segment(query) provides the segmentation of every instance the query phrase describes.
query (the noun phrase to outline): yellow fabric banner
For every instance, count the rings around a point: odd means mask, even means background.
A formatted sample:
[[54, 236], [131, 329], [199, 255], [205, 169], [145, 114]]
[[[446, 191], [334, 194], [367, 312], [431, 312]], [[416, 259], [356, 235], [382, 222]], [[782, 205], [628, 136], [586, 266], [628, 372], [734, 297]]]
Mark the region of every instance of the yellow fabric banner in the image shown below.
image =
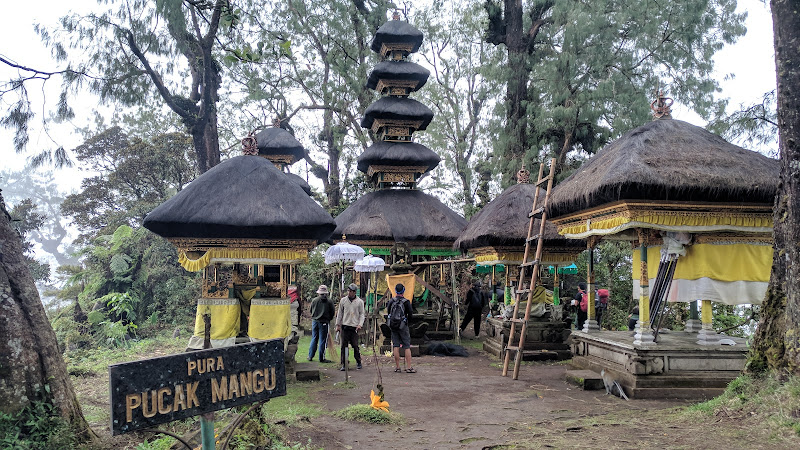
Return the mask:
[[264, 340], [278, 338], [286, 338], [291, 332], [290, 312], [289, 299], [259, 299], [251, 299], [248, 334], [251, 339]]
[[[679, 258], [673, 279], [695, 280], [702, 278], [728, 282], [739, 281], [751, 281], [768, 282], [772, 264], [773, 250], [771, 245], [763, 245], [740, 243], [734, 244], [696, 244], [686, 247], [687, 251], [686, 255]], [[648, 272], [648, 278], [652, 279], [656, 278], [660, 259], [660, 253], [661, 245], [647, 248]], [[633, 271], [632, 278], [639, 280], [640, 250], [636, 248], [633, 252]]]
[[415, 281], [414, 274], [405, 274], [403, 275], [387, 275], [386, 277], [387, 283], [391, 293], [392, 297], [396, 296], [395, 287], [398, 283], [403, 283], [405, 290], [402, 296], [412, 301], [415, 290]]
[[731, 227], [735, 229], [758, 228], [770, 228], [774, 225], [771, 217], [750, 217], [717, 215], [689, 216], [672, 215], [642, 214], [630, 218], [624, 217], [616, 217], [608, 219], [590, 220], [587, 228], [587, 223], [559, 228], [559, 233], [563, 235], [577, 235], [592, 230], [604, 230], [616, 228], [626, 224], [634, 222], [673, 227], [701, 227], [724, 226]]
[[235, 261], [254, 260], [260, 260], [277, 264], [283, 262], [294, 262], [299, 261], [306, 262], [308, 253], [304, 250], [280, 249], [266, 249], [256, 248], [252, 249], [234, 248], [220, 248], [218, 249], [210, 249], [202, 256], [196, 260], [189, 259], [185, 252], [179, 250], [178, 261], [185, 270], [194, 272], [199, 271], [209, 265], [212, 259], [222, 259]]
[[240, 325], [240, 314], [241, 310], [239, 300], [235, 298], [216, 299], [200, 298], [198, 301], [194, 335], [200, 338], [204, 338], [204, 333], [205, 327], [203, 317], [204, 314], [211, 314], [211, 340], [221, 340], [236, 337], [239, 331]]

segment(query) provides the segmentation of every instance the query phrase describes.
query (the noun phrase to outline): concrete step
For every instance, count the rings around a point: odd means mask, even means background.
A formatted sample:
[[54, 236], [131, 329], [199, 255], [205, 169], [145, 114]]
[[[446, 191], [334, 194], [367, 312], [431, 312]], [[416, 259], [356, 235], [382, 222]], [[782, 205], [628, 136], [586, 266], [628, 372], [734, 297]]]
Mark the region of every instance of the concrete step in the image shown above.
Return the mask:
[[584, 390], [598, 390], [605, 389], [601, 375], [599, 373], [589, 370], [567, 370], [565, 376], [567, 382], [577, 385]]

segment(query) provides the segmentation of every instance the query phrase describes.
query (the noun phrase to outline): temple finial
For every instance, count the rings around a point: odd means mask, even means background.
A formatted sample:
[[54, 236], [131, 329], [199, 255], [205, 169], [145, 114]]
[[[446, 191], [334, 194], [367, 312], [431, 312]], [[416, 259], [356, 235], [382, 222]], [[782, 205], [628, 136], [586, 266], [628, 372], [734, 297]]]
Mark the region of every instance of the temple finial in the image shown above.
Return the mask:
[[659, 119], [663, 118], [667, 119], [671, 118], [671, 106], [673, 103], [673, 99], [669, 97], [666, 97], [663, 91], [659, 90], [658, 94], [658, 98], [652, 102], [650, 106], [653, 113], [654, 119]]
[[242, 139], [242, 153], [245, 155], [256, 156], [258, 155], [257, 140], [253, 131], [251, 131], [248, 136]]

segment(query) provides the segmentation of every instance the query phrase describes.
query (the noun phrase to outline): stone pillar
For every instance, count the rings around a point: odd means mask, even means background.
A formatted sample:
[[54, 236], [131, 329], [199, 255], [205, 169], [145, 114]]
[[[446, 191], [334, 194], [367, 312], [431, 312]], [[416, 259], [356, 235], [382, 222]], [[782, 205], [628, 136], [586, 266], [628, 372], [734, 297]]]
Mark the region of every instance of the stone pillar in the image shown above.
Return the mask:
[[686, 322], [685, 332], [699, 333], [701, 327], [701, 321], [700, 321], [697, 309], [698, 305], [696, 300], [689, 303], [689, 318]]
[[718, 345], [719, 337], [714, 330], [712, 324], [712, 306], [710, 300], [701, 300], [701, 328], [698, 332], [698, 336], [697, 343], [701, 345]]
[[583, 332], [597, 331], [600, 330], [599, 325], [595, 318], [595, 302], [594, 267], [593, 261], [594, 257], [593, 253], [596, 242], [590, 238], [589, 243], [589, 253], [587, 273], [587, 294], [588, 298], [587, 313], [587, 319], [584, 324]]
[[640, 257], [641, 263], [639, 268], [640, 272], [639, 320], [636, 326], [633, 345], [639, 345], [656, 344], [652, 333], [650, 321], [649, 294], [649, 280], [647, 262], [647, 246], [645, 236], [645, 230], [637, 229], [639, 234], [640, 250]]

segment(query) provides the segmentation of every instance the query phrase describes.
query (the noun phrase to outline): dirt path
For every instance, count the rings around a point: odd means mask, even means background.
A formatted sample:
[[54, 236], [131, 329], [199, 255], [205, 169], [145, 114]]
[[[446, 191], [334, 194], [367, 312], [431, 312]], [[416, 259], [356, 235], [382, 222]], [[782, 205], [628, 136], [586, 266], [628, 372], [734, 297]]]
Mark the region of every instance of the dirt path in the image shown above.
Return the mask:
[[[587, 447], [616, 448], [785, 448], [788, 442], [748, 430], [746, 422], [728, 420], [709, 425], [709, 415], [699, 422], [684, 414], [676, 415], [675, 408], [689, 403], [677, 400], [634, 400], [629, 402], [605, 395], [605, 391], [582, 391], [564, 381], [565, 364], [543, 364], [523, 365], [518, 381], [502, 377], [498, 361], [474, 349], [469, 349], [470, 358], [426, 356], [414, 359], [417, 374], [395, 373], [390, 358], [381, 357], [386, 398], [392, 411], [403, 414], [406, 424], [388, 426], [347, 422], [328, 415], [315, 418], [305, 425], [288, 429], [291, 441], [323, 448], [404, 448], [427, 449], [463, 448], [472, 449], [495, 448]], [[332, 412], [352, 404], [369, 403], [369, 392], [378, 382], [374, 359], [365, 360], [364, 370], [349, 372], [356, 388], [346, 389], [333, 384], [344, 380], [344, 374], [333, 364], [322, 366], [326, 379], [313, 400]]]

